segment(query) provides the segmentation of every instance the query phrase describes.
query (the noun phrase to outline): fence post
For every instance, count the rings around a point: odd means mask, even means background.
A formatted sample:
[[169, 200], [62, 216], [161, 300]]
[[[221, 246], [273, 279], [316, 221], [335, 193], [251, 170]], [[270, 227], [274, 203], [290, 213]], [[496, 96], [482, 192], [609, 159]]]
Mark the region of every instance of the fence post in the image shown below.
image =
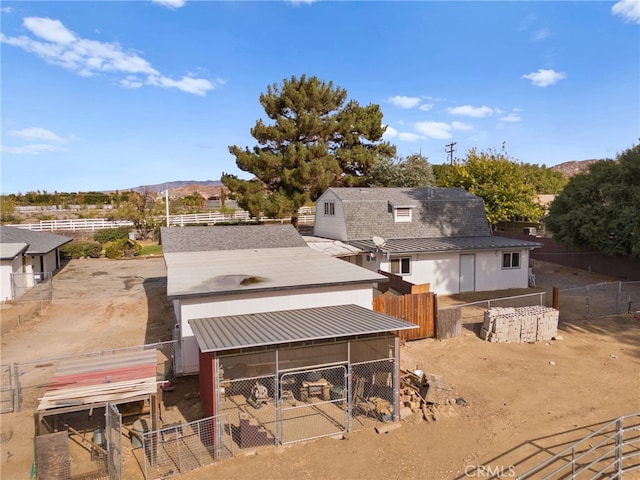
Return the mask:
[[623, 427], [623, 417], [619, 417], [616, 423], [616, 451], [615, 455], [616, 473], [616, 479], [621, 480], [623, 471], [622, 464], [622, 449], [624, 440], [623, 437], [624, 430]]
[[15, 403], [14, 408], [15, 412], [20, 413], [21, 411], [21, 388], [19, 374], [19, 365], [16, 361], [13, 365], [14, 366], [15, 390]]
[[586, 291], [585, 314], [586, 318], [588, 318], [590, 314], [590, 310], [589, 285], [586, 286]]
[[555, 310], [559, 310], [559, 287], [553, 287], [552, 302], [552, 306]]
[[616, 304], [615, 314], [619, 314], [620, 312], [621, 298], [622, 286], [622, 282], [618, 280], [617, 285]]

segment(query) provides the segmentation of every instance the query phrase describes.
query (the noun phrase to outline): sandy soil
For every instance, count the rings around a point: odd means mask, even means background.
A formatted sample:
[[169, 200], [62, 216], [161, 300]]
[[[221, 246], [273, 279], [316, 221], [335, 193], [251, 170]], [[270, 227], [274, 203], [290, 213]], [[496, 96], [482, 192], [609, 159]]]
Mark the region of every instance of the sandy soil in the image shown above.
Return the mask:
[[[401, 428], [385, 434], [378, 434], [372, 429], [351, 433], [344, 439], [327, 438], [288, 447], [261, 449], [188, 474], [181, 478], [268, 479], [342, 478], [395, 479], [448, 479], [485, 476], [478, 467], [502, 468], [506, 479], [522, 471], [573, 439], [582, 438], [601, 423], [621, 415], [640, 412], [640, 322], [629, 314], [585, 320], [578, 309], [574, 314], [563, 311], [562, 340], [532, 344], [491, 344], [483, 341], [468, 327], [460, 338], [441, 341], [431, 339], [407, 343], [401, 350], [402, 367], [442, 375], [456, 398], [463, 397], [468, 404], [442, 409], [435, 421], [425, 422], [415, 416], [403, 422]], [[161, 257], [124, 260], [72, 260], [54, 277], [54, 301], [39, 314], [17, 325], [15, 307], [2, 305], [2, 363], [23, 362], [76, 353], [155, 342], [171, 338], [172, 310], [166, 299], [166, 271]], [[1, 416], [0, 468], [2, 478], [29, 479], [33, 457], [33, 408]], [[574, 286], [608, 280], [587, 272], [574, 271], [536, 261], [534, 268], [539, 289], [555, 285]], [[184, 382], [179, 395], [187, 394], [196, 383]], [[127, 478], [142, 478], [141, 472], [130, 471]], [[198, 410], [189, 396], [194, 415]], [[166, 411], [176, 411], [172, 405]]]

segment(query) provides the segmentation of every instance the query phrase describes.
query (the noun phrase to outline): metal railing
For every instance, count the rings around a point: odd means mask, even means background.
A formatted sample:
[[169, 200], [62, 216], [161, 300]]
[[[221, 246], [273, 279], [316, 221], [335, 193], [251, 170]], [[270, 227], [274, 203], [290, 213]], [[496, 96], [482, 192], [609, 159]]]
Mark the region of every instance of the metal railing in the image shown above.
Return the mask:
[[568, 479], [572, 480], [581, 479], [598, 479], [605, 478], [622, 480], [625, 474], [640, 468], [640, 412], [619, 417], [607, 423], [590, 434], [560, 451], [550, 458], [517, 477], [518, 480], [524, 480], [533, 478], [537, 480]]

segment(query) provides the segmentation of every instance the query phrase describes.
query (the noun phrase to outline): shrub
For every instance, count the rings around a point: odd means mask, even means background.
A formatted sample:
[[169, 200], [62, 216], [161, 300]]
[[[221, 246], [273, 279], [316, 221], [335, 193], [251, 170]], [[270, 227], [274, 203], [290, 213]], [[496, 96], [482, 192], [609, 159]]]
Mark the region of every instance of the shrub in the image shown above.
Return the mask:
[[139, 255], [142, 248], [142, 245], [135, 241], [126, 238], [113, 241], [108, 243], [105, 248], [105, 255], [111, 259], [118, 259], [124, 257], [130, 257]]
[[82, 257], [81, 250], [81, 246], [79, 241], [73, 240], [73, 241], [61, 246], [59, 250], [61, 254], [64, 258], [68, 258], [75, 259]]
[[88, 242], [83, 242], [84, 256], [92, 258], [98, 258], [101, 256], [103, 248], [99, 242], [91, 241], [86, 241]]
[[130, 227], [124, 226], [122, 227], [112, 228], [99, 230], [95, 232], [94, 236], [94, 240], [104, 245], [104, 244], [118, 240], [128, 239]]
[[75, 259], [83, 257], [99, 258], [102, 252], [102, 246], [99, 242], [89, 241], [80, 241], [74, 240], [64, 245], [59, 249], [63, 257], [68, 258]]

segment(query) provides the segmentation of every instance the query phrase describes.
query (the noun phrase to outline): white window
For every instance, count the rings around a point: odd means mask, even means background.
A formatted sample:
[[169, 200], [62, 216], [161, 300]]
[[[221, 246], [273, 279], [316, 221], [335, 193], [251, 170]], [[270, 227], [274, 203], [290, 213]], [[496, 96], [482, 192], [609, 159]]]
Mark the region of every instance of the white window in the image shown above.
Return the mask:
[[394, 209], [394, 219], [396, 223], [410, 223], [412, 220], [412, 209], [407, 207], [399, 207]]
[[520, 252], [503, 252], [502, 269], [515, 269], [520, 268]]
[[335, 203], [333, 202], [324, 202], [324, 215], [331, 215], [331, 216], [335, 215]]
[[410, 257], [405, 257], [403, 258], [394, 258], [390, 260], [390, 269], [392, 274], [401, 275], [411, 275], [411, 261]]

